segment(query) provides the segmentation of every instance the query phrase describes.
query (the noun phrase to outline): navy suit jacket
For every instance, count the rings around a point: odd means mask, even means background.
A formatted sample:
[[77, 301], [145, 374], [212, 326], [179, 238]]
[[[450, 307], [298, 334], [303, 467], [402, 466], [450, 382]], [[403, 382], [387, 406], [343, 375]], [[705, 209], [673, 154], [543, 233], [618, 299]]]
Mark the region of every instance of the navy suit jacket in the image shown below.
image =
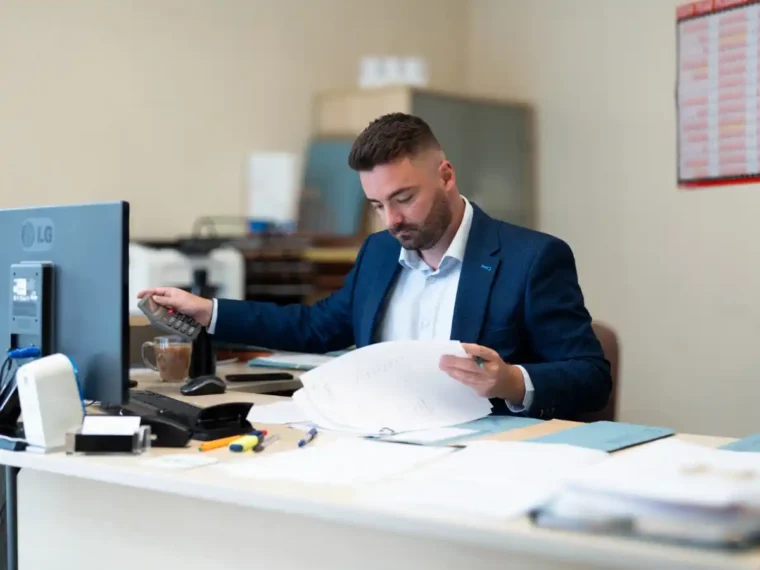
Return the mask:
[[[555, 417], [568, 418], [604, 408], [611, 392], [610, 366], [591, 327], [591, 318], [585, 307], [572, 252], [566, 243], [549, 235], [492, 219], [473, 203], [473, 219], [462, 266], [452, 325], [451, 339], [491, 347], [508, 363], [522, 365], [528, 372], [535, 389], [533, 403], [527, 415], [545, 419]], [[385, 231], [371, 235], [365, 240], [341, 289], [310, 306], [228, 300], [218, 299], [215, 338], [224, 341], [300, 352], [321, 353], [372, 343], [384, 309], [384, 303], [401, 268], [399, 263], [400, 243]], [[511, 414], [504, 401], [493, 399], [494, 414]]]

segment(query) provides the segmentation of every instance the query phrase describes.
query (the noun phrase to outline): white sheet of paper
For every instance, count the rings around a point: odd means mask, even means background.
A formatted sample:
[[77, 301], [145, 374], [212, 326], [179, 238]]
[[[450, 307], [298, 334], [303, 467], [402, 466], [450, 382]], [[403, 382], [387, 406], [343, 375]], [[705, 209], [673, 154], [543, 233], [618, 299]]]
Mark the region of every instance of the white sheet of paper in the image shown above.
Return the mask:
[[300, 175], [302, 158], [298, 154], [279, 152], [254, 152], [249, 156], [247, 172], [247, 214], [250, 219], [267, 220], [281, 223], [297, 221], [298, 200], [301, 194]]
[[458, 341], [391, 341], [372, 344], [346, 353], [301, 376], [304, 389], [295, 400], [316, 424], [335, 429], [355, 430], [370, 434], [387, 434], [451, 426], [484, 417], [491, 412], [491, 403], [487, 398], [481, 397], [471, 388], [453, 379], [439, 369], [439, 363], [442, 356], [447, 354], [465, 357], [466, 353]]
[[232, 475], [262, 479], [288, 480], [311, 484], [349, 485], [380, 480], [391, 475], [396, 475], [420, 465], [443, 457], [452, 452], [454, 448], [425, 447], [391, 443], [376, 442], [362, 439], [346, 438], [321, 444], [316, 440], [303, 448], [267, 455], [263, 454], [243, 461], [221, 463], [215, 468], [222, 469]]
[[435, 442], [474, 434], [476, 430], [471, 430], [467, 429], [450, 427], [444, 427], [418, 431], [406, 432], [388, 437], [384, 438], [385, 441], [396, 441], [422, 444]]
[[455, 516], [465, 514], [505, 519], [521, 515], [543, 503], [560, 490], [565, 479], [592, 464], [609, 459], [608, 453], [573, 446], [518, 442], [481, 441], [473, 443], [436, 462], [362, 492], [362, 499], [380, 505], [410, 507], [414, 509], [445, 513]]
[[616, 455], [609, 461], [574, 477], [569, 483], [571, 489], [611, 495], [698, 507], [719, 508], [740, 504], [760, 507], [760, 453], [742, 452], [714, 449], [671, 438], [651, 443]]
[[149, 459], [143, 463], [147, 466], [159, 467], [167, 469], [187, 469], [211, 465], [217, 463], [219, 459], [198, 453], [196, 454], [174, 454], [161, 456]]
[[294, 393], [291, 400], [302, 410], [305, 415], [311, 418], [308, 423], [308, 430], [312, 427], [318, 427], [322, 430], [346, 435], [359, 436], [378, 435], [377, 430], [341, 424], [334, 421], [326, 415], [310, 401], [309, 393], [303, 388]]
[[247, 416], [247, 420], [254, 425], [258, 423], [277, 424], [282, 424], [301, 423], [310, 421], [310, 419], [300, 407], [296, 403], [291, 400], [288, 400], [269, 404], [252, 406]]
[[130, 435], [139, 430], [140, 424], [140, 416], [117, 416], [95, 415], [88, 415], [84, 417], [81, 433], [87, 435]]

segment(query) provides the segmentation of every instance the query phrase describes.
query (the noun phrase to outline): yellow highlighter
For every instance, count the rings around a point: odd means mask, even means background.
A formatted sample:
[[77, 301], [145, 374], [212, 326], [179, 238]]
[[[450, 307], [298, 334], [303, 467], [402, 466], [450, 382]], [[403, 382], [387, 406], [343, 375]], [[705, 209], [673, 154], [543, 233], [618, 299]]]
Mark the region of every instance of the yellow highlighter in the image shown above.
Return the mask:
[[249, 451], [256, 447], [259, 443], [260, 439], [258, 435], [245, 435], [234, 441], [229, 445], [229, 450], [235, 452], [242, 452]]

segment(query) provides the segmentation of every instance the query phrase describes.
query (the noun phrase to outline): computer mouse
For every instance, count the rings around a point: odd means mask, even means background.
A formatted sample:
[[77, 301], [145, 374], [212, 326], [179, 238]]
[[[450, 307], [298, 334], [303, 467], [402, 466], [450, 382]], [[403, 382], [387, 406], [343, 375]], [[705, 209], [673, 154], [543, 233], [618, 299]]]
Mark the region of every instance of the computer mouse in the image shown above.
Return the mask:
[[204, 395], [223, 394], [226, 390], [226, 386], [225, 382], [216, 376], [207, 375], [190, 379], [180, 388], [180, 392], [184, 395], [189, 396]]

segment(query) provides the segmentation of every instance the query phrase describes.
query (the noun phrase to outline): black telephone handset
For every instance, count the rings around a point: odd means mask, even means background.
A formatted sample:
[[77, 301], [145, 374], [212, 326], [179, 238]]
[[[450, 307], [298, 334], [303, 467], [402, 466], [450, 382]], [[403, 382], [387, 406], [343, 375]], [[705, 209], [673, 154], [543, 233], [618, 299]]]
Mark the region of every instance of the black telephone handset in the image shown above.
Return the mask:
[[178, 312], [163, 306], [155, 302], [151, 296], [145, 296], [139, 301], [138, 306], [153, 325], [167, 332], [181, 336], [191, 341], [195, 340], [201, 332], [202, 326], [196, 320], [189, 316]]

